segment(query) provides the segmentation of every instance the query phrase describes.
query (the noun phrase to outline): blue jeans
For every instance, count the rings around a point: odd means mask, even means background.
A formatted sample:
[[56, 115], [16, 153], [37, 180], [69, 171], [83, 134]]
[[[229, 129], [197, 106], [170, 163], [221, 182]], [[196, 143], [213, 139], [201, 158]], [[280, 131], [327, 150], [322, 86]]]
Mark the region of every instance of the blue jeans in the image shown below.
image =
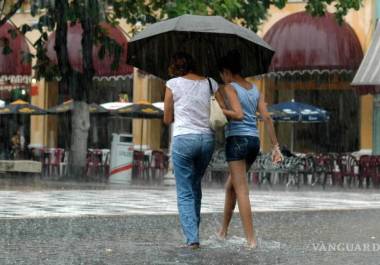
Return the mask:
[[202, 192], [201, 189], [201, 181], [207, 167], [212, 157], [215, 143], [214, 136], [210, 134], [187, 134], [174, 137], [172, 148], [172, 158], [174, 173], [176, 179], [177, 201], [180, 221], [186, 240], [186, 244], [199, 243], [199, 232], [200, 216]]

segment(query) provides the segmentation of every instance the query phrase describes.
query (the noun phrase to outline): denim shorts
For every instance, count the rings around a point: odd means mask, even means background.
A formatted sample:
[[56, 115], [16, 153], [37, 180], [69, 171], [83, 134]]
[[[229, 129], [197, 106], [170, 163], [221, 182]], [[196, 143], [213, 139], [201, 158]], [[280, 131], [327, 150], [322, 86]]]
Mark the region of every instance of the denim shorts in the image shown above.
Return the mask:
[[226, 140], [225, 152], [226, 154], [226, 161], [233, 161], [246, 160], [247, 163], [250, 164], [254, 162], [259, 152], [260, 148], [260, 141], [258, 137], [250, 136], [229, 136]]

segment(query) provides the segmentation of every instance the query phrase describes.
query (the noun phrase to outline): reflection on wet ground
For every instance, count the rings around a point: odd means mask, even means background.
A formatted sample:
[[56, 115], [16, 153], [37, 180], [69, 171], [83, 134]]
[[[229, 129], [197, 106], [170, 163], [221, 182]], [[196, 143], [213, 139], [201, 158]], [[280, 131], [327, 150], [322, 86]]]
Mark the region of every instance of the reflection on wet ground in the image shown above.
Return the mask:
[[[75, 190], [79, 189], [84, 190], [103, 190], [138, 189], [164, 189], [169, 186], [174, 186], [175, 182], [174, 178], [167, 179], [163, 178], [153, 179], [155, 178], [135, 178], [121, 182], [112, 182], [107, 179], [95, 180], [77, 180], [73, 178], [68, 179], [56, 180], [45, 178], [21, 175], [14, 176], [4, 175], [0, 174], [0, 190], [22, 190], [27, 191], [36, 190]], [[249, 186], [251, 190], [279, 191], [322, 191], [324, 190], [342, 192], [351, 192], [376, 193], [380, 190], [372, 187], [368, 188], [332, 186], [327, 186], [324, 188], [320, 185], [302, 185], [298, 187], [294, 185], [276, 184], [270, 184], [268, 181], [260, 185], [250, 182]], [[211, 181], [205, 179], [202, 183], [203, 188], [209, 188], [224, 189], [224, 179], [220, 179], [215, 179]]]
[[[0, 191], [0, 218], [27, 218], [50, 217], [80, 217], [84, 216], [145, 215], [158, 215], [177, 214], [177, 206], [176, 193], [174, 187], [162, 187], [158, 190], [153, 187], [146, 189], [141, 188], [135, 188], [112, 190], [81, 190], [77, 189], [59, 190]], [[380, 209], [380, 193], [364, 193], [324, 192], [318, 191], [308, 192], [300, 191], [294, 192], [253, 190], [250, 195], [253, 211], [257, 212], [280, 211], [300, 211], [370, 209]], [[202, 213], [210, 213], [223, 212], [224, 202], [224, 193], [223, 189], [203, 188]]]
[[124, 185], [95, 182], [57, 181], [26, 177], [7, 178], [0, 177], [0, 265], [39, 264], [91, 264], [230, 264], [362, 264], [379, 264], [380, 256], [380, 229], [378, 223], [380, 219], [380, 193], [375, 189], [328, 189], [324, 191], [319, 187], [303, 187], [299, 189], [265, 185], [259, 187], [251, 185], [251, 198], [254, 215], [254, 223], [257, 230], [258, 246], [257, 250], [250, 250], [245, 247], [244, 235], [237, 212], [232, 221], [229, 237], [225, 240], [218, 239], [215, 233], [221, 222], [224, 198], [223, 184], [219, 183], [205, 183], [203, 195], [201, 234], [202, 249], [195, 251], [179, 248], [183, 241], [177, 215], [175, 188], [162, 181], [153, 180], [133, 181]]
[[69, 218], [0, 219], [0, 264], [26, 264], [31, 265], [38, 264], [76, 264], [205, 264], [209, 265], [254, 264], [331, 264], [335, 265], [344, 264], [355, 264], [378, 265], [380, 258], [380, 234], [378, 223], [380, 216], [380, 210], [356, 210], [350, 211], [275, 212], [257, 212], [254, 217], [258, 240], [258, 249], [250, 250], [245, 247], [245, 241], [239, 218], [236, 214], [232, 221], [229, 237], [223, 242], [214, 235], [222, 216], [218, 213], [204, 214], [201, 226], [201, 250], [193, 251], [179, 248], [183, 240], [176, 215], [150, 216], [113, 216]]

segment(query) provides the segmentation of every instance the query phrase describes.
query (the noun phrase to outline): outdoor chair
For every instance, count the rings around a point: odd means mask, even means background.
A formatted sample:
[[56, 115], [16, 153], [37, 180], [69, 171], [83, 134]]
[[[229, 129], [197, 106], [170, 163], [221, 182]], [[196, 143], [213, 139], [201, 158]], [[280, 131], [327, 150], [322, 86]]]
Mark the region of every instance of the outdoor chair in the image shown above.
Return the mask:
[[99, 177], [100, 175], [100, 171], [102, 164], [102, 151], [98, 149], [93, 149], [95, 150], [89, 150], [87, 156], [87, 161], [86, 176], [89, 177]]
[[376, 158], [376, 177], [377, 187], [378, 187], [380, 180], [380, 155], [377, 155]]
[[364, 155], [360, 157], [359, 162], [359, 187], [364, 187], [364, 182], [365, 180], [366, 184], [367, 189], [370, 185], [370, 180], [373, 173], [371, 166], [372, 166], [371, 161], [371, 156], [367, 155]]
[[145, 161], [145, 155], [143, 151], [137, 151], [135, 150], [133, 154], [133, 171], [132, 175], [135, 177], [144, 177], [145, 171], [145, 165], [144, 167]]
[[111, 153], [109, 151], [105, 153], [103, 151], [102, 160], [102, 170], [103, 174], [105, 177], [109, 177], [110, 175], [110, 157]]
[[224, 148], [220, 148], [215, 151], [213, 155], [206, 173], [204, 179], [206, 181], [212, 182], [215, 181], [219, 182], [223, 182], [227, 179], [229, 172], [228, 168], [228, 164], [225, 159], [225, 153]]
[[380, 163], [379, 165], [380, 159], [380, 157], [374, 155], [370, 157], [370, 179], [371, 177], [373, 187], [378, 188], [380, 183], [380, 174], [379, 169]]
[[333, 165], [332, 175], [333, 185], [339, 184], [342, 188], [344, 184], [345, 175], [346, 177], [348, 169], [347, 166], [347, 154], [341, 154], [337, 157], [332, 157], [332, 167]]
[[347, 183], [348, 187], [351, 187], [356, 184], [359, 180], [359, 162], [354, 156], [350, 154], [346, 154], [344, 163], [342, 163], [343, 167], [342, 166], [343, 174], [343, 180], [344, 182], [346, 178], [348, 178]]
[[48, 161], [49, 171], [49, 176], [52, 177], [60, 177], [62, 176], [61, 165], [62, 161], [63, 163], [64, 155], [64, 149], [58, 148], [53, 148], [49, 150], [49, 157]]
[[70, 151], [64, 151], [63, 156], [63, 158], [60, 163], [60, 176], [66, 176], [68, 172], [67, 173], [67, 168], [69, 161], [69, 155]]
[[316, 174], [315, 175], [315, 179], [312, 185], [314, 185], [321, 182], [323, 188], [325, 188], [328, 180], [330, 178], [332, 184], [333, 182], [332, 178], [334, 161], [332, 157], [330, 155], [326, 154], [321, 154], [316, 156], [315, 162], [316, 162], [315, 166], [315, 170]]
[[150, 172], [152, 173], [152, 177], [155, 178], [156, 176], [157, 170], [159, 174], [159, 177], [163, 177], [165, 172], [165, 154], [161, 151], [155, 150], [153, 151], [152, 152], [150, 166]]
[[283, 171], [286, 172], [286, 186], [289, 187], [290, 185], [297, 186], [297, 188], [299, 188], [301, 183], [301, 181], [300, 177], [303, 172], [304, 168], [304, 159], [300, 157], [286, 157], [283, 162], [282, 165]]
[[313, 180], [313, 177], [315, 173], [315, 164], [316, 164], [314, 155], [312, 154], [308, 154], [304, 157], [300, 158], [300, 167], [298, 173], [302, 176], [302, 180], [301, 178], [303, 184], [311, 185]]
[[44, 177], [48, 177], [49, 175], [49, 165], [50, 155], [47, 149], [45, 148], [33, 148], [32, 151], [32, 159], [41, 163], [41, 176]]

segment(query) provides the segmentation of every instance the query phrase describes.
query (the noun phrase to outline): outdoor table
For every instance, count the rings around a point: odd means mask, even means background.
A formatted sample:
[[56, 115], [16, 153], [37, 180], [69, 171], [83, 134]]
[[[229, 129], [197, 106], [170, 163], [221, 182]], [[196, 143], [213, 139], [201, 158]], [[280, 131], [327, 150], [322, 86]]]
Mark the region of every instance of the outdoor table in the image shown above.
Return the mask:
[[101, 169], [103, 165], [103, 151], [100, 149], [93, 149], [89, 148], [88, 150], [87, 159], [87, 168], [86, 172], [87, 176], [92, 176], [96, 175], [98, 176], [100, 172], [99, 171], [100, 167]]

